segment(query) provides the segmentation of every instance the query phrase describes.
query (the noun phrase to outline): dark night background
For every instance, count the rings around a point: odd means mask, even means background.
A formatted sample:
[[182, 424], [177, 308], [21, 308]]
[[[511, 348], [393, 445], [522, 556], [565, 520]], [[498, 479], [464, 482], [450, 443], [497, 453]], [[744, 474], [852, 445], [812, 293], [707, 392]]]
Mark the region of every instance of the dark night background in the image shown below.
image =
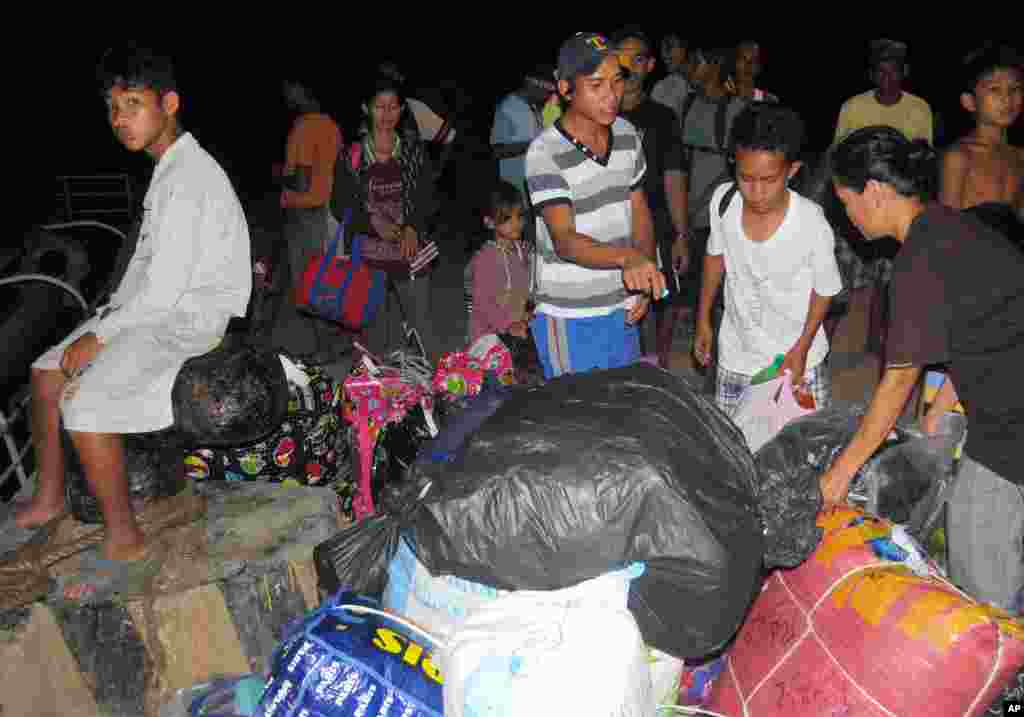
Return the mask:
[[[443, 30], [420, 34], [409, 33], [388, 43], [392, 52], [344, 46], [342, 41], [287, 47], [265, 43], [181, 42], [169, 48], [177, 63], [187, 127], [227, 167], [243, 197], [259, 196], [268, 190], [270, 164], [281, 159], [289, 120], [279, 94], [280, 78], [287, 73], [306, 78], [322, 91], [327, 109], [339, 119], [350, 139], [358, 118], [359, 95], [379, 60], [396, 60], [414, 87], [434, 87], [464, 108], [458, 123], [466, 136], [478, 138], [458, 156], [481, 155], [497, 99], [517, 87], [524, 71], [541, 62], [554, 63], [558, 47], [575, 29], [531, 29], [527, 44]], [[61, 43], [53, 58], [63, 69], [57, 92], [53, 85], [29, 78], [26, 98], [33, 111], [24, 117], [20, 133], [31, 146], [32, 160], [16, 206], [26, 222], [42, 221], [53, 206], [51, 189], [55, 175], [129, 170], [144, 185], [151, 164], [146, 157], [132, 156], [117, 144], [106, 124], [104, 107], [93, 82], [94, 67], [107, 42], [81, 40]], [[845, 99], [868, 88], [867, 39], [765, 40], [762, 44], [766, 65], [760, 84], [800, 111], [808, 123], [810, 147], [823, 150], [830, 141], [839, 107]], [[978, 39], [941, 40], [901, 37], [910, 44], [912, 69], [908, 89], [929, 101], [940, 121], [938, 144], [946, 144], [968, 129], [968, 116], [959, 107], [959, 61], [966, 52], [986, 41]], [[1020, 125], [1011, 139], [1022, 142]], [[715, 44], [732, 45], [732, 39]]]

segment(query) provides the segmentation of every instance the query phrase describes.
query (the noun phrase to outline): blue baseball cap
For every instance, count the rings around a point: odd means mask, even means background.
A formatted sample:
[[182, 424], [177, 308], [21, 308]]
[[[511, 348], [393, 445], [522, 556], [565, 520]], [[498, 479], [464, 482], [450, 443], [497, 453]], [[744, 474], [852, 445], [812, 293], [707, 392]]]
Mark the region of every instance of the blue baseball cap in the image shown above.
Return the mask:
[[606, 37], [598, 33], [581, 32], [575, 35], [564, 43], [559, 52], [556, 79], [570, 81], [580, 74], [591, 74], [596, 71], [602, 62], [612, 55], [609, 43]]

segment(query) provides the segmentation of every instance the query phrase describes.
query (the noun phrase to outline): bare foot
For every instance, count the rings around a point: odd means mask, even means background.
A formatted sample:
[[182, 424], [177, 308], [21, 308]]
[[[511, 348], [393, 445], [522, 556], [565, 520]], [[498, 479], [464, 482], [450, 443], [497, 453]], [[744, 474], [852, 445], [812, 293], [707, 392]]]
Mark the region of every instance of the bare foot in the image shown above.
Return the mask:
[[113, 544], [108, 541], [104, 543], [101, 549], [101, 554], [104, 559], [113, 561], [126, 562], [141, 560], [146, 556], [147, 550], [140, 534], [137, 542], [124, 544]]
[[32, 500], [25, 503], [19, 509], [15, 518], [15, 526], [20, 529], [34, 529], [42, 526], [65, 513], [65, 505], [62, 497], [59, 502], [51, 503], [34, 497]]

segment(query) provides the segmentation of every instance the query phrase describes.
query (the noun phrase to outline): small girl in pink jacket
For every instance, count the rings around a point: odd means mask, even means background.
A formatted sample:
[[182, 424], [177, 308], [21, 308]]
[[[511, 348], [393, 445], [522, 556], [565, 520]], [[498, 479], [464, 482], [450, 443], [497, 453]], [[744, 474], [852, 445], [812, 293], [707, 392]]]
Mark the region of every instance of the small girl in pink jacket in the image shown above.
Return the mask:
[[529, 318], [528, 305], [531, 278], [529, 249], [523, 241], [524, 210], [522, 194], [510, 183], [501, 180], [492, 192], [484, 222], [494, 236], [476, 252], [470, 263], [472, 294], [469, 337], [471, 344], [483, 335], [504, 333], [524, 338], [529, 337]]

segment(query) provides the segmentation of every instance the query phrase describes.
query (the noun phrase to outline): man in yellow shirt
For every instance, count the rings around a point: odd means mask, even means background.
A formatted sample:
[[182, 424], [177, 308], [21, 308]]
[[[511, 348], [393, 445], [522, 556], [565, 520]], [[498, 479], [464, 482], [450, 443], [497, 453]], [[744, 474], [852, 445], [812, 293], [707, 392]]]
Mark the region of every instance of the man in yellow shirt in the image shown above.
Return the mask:
[[[853, 131], [870, 126], [887, 126], [898, 130], [910, 140], [925, 140], [930, 144], [934, 144], [934, 122], [931, 108], [925, 100], [902, 90], [909, 71], [907, 60], [907, 44], [882, 38], [871, 43], [870, 74], [876, 88], [846, 100], [840, 111], [835, 133], [836, 145]], [[836, 243], [848, 247], [839, 251], [839, 255], [849, 268], [846, 273], [853, 276], [853, 284], [850, 289], [870, 288], [870, 318], [867, 350], [882, 355], [885, 350], [885, 293], [892, 267], [891, 246], [864, 245], [852, 238], [839, 234]]]
[[903, 90], [903, 85], [908, 73], [906, 44], [890, 40], [875, 40], [871, 47], [871, 76], [877, 88], [850, 98], [844, 104], [840, 112], [835, 134], [835, 141], [839, 142], [852, 132], [863, 127], [883, 125], [895, 128], [912, 141], [922, 139], [933, 145], [934, 125], [932, 110], [925, 100]]

